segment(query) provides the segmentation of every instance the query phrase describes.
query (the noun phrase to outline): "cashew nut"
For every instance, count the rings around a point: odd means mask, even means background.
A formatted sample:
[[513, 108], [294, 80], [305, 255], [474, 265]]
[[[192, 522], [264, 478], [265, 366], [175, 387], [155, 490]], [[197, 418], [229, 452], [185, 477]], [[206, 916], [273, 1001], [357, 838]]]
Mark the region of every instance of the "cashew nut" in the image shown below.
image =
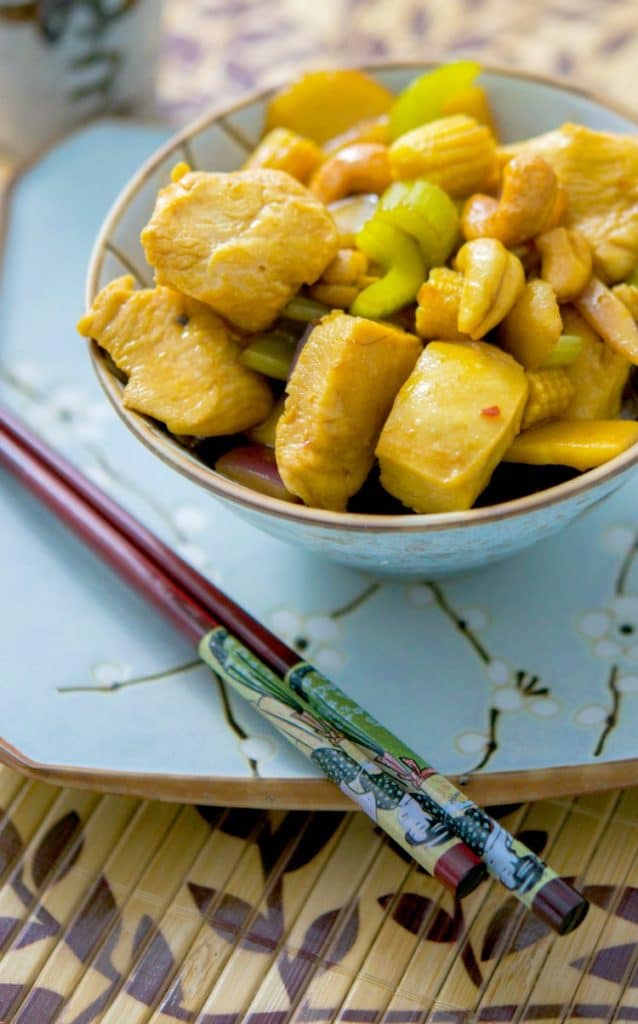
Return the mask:
[[638, 365], [638, 327], [629, 310], [618, 297], [598, 279], [592, 276], [585, 288], [577, 298], [574, 303], [579, 313], [613, 350], [624, 356], [634, 365]]
[[310, 189], [321, 201], [327, 204], [355, 193], [381, 193], [391, 184], [392, 176], [387, 146], [377, 143], [360, 143], [342, 149], [318, 168], [310, 182]]
[[555, 173], [548, 163], [540, 155], [523, 153], [511, 160], [504, 168], [501, 194], [499, 200], [480, 194], [471, 196], [465, 205], [462, 216], [462, 231], [468, 240], [486, 236], [498, 239], [506, 246], [517, 245], [531, 238], [544, 229], [548, 221], [555, 218], [559, 185]]
[[455, 265], [464, 275], [458, 319], [458, 330], [474, 339], [480, 339], [503, 319], [513, 306], [525, 285], [525, 274], [520, 260], [506, 249], [501, 242], [494, 238], [477, 238], [463, 245], [456, 256]]
[[541, 257], [541, 277], [551, 285], [559, 301], [569, 301], [576, 297], [584, 288], [592, 273], [592, 254], [586, 239], [576, 230], [569, 230], [564, 227], [557, 227], [549, 231], [544, 232], [536, 238], [536, 246]]

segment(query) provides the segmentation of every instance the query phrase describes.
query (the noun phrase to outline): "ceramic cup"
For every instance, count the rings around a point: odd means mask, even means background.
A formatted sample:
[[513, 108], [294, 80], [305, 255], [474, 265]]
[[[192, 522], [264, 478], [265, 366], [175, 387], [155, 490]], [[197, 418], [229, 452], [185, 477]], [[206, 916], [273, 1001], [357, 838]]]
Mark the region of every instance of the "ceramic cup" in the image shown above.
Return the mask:
[[0, 0], [0, 157], [23, 161], [70, 128], [98, 114], [129, 109], [148, 113], [153, 103], [156, 56], [162, 5], [161, 0], [38, 0], [30, 3]]

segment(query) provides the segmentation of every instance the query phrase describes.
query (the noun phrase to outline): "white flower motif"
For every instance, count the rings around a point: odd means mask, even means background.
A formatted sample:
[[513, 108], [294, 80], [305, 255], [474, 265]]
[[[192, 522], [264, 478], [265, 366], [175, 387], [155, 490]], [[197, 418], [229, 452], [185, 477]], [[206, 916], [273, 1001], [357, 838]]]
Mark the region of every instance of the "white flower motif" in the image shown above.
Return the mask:
[[278, 608], [271, 613], [270, 618], [273, 630], [287, 643], [328, 675], [332, 672], [338, 672], [345, 663], [345, 656], [337, 645], [340, 637], [340, 630], [338, 622], [330, 616], [315, 615], [303, 616], [295, 610], [287, 608]]
[[286, 608], [275, 609], [270, 616], [272, 626], [274, 630], [282, 639], [288, 643], [293, 643], [302, 633], [303, 618], [296, 611]]
[[478, 632], [486, 628], [489, 623], [489, 618], [486, 612], [482, 609], [478, 607], [472, 607], [465, 609], [461, 609], [459, 613], [460, 617], [465, 623], [468, 628], [474, 632]]
[[617, 595], [611, 600], [607, 609], [594, 609], [583, 614], [577, 622], [577, 627], [583, 636], [590, 641], [593, 653], [598, 657], [605, 660], [624, 660], [638, 664], [638, 595]]
[[173, 522], [178, 531], [185, 537], [189, 539], [203, 532], [206, 528], [209, 521], [207, 516], [198, 506], [183, 504], [175, 508], [172, 515]]
[[250, 736], [240, 740], [238, 744], [240, 751], [247, 759], [262, 763], [273, 757], [277, 752], [277, 746], [275, 742], [272, 738], [260, 735]]
[[67, 387], [60, 387], [52, 390], [45, 402], [34, 404], [28, 409], [28, 417], [32, 425], [49, 441], [55, 444], [63, 445], [72, 441], [81, 442], [93, 442], [101, 439], [105, 421], [109, 420], [114, 414], [109, 405], [104, 401], [94, 399], [82, 391]]
[[634, 542], [635, 534], [635, 530], [628, 526], [620, 524], [615, 524], [607, 528], [603, 536], [603, 546], [609, 553], [623, 555], [627, 552]]
[[619, 692], [623, 694], [629, 694], [638, 693], [638, 676], [632, 675], [620, 675], [616, 681], [616, 686]]
[[519, 690], [513, 686], [501, 686], [494, 689], [492, 695], [492, 705], [499, 710], [504, 711], [513, 711], [518, 710], [523, 706], [524, 700], [523, 696]]
[[122, 683], [131, 678], [132, 671], [130, 666], [122, 663], [114, 662], [100, 662], [94, 666], [91, 672], [93, 679], [101, 686], [114, 686]]
[[526, 706], [527, 710], [533, 715], [546, 719], [554, 717], [560, 712], [560, 704], [554, 698], [542, 696], [527, 701]]
[[339, 636], [339, 628], [335, 620], [327, 616], [310, 616], [305, 621], [305, 635], [314, 642], [328, 643], [337, 640]]
[[607, 716], [607, 711], [603, 706], [594, 704], [584, 706], [577, 711], [574, 716], [574, 721], [579, 725], [586, 726], [602, 724]]
[[504, 685], [510, 682], [512, 675], [512, 669], [505, 661], [497, 659], [493, 659], [487, 664], [486, 671], [487, 675], [491, 682], [496, 685]]
[[315, 666], [327, 675], [339, 672], [343, 666], [345, 661], [344, 655], [338, 649], [323, 646], [312, 653], [312, 660]]
[[484, 751], [489, 741], [488, 736], [480, 732], [468, 730], [457, 735], [455, 739], [455, 745], [458, 751], [463, 754], [476, 754]]

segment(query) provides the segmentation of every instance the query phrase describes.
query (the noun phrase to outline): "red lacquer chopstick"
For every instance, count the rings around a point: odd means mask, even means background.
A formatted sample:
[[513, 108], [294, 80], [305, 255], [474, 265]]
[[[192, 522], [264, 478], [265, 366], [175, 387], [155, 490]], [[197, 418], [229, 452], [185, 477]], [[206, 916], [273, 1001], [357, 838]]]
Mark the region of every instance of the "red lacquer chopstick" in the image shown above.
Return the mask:
[[461, 897], [482, 879], [484, 866], [559, 933], [573, 930], [586, 914], [587, 902], [522, 845], [363, 710], [194, 569], [8, 412], [0, 409], [0, 462], [110, 565], [174, 623], [187, 638], [198, 645], [200, 656], [364, 809], [423, 866]]

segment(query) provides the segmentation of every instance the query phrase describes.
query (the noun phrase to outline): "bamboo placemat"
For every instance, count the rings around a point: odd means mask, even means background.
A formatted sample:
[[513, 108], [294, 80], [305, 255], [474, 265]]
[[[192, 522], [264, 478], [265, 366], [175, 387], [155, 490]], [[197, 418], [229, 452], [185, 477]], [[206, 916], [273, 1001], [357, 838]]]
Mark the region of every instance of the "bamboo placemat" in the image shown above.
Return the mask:
[[[184, 1020], [198, 1024], [277, 1024], [338, 1021], [387, 1024], [584, 1020], [612, 1022], [638, 1020], [638, 790], [509, 807], [492, 812], [565, 875], [584, 887], [593, 905], [585, 924], [571, 936], [556, 939], [489, 882], [460, 905], [415, 867], [360, 814], [256, 811], [189, 807], [65, 790], [29, 781], [0, 766], [0, 1020], [20, 1024], [158, 1024]], [[162, 108], [175, 121], [183, 121], [212, 100], [229, 100], [251, 88], [278, 80], [304, 66], [401, 57], [434, 59], [469, 53], [489, 62], [563, 75], [631, 105], [638, 50], [638, 11], [634, 0], [326, 0], [314, 5], [301, 0], [169, 0], [159, 82]]]
[[59, 789], [22, 779], [4, 767], [0, 771], [0, 1019], [21, 1024], [166, 1024], [177, 1021], [218, 1024], [351, 1021], [363, 1024], [434, 1022], [591, 1020], [612, 1022], [638, 1020], [638, 790], [501, 808], [495, 813], [534, 850], [545, 852], [558, 871], [582, 884], [593, 905], [585, 924], [569, 937], [557, 938], [489, 882], [460, 904], [413, 864], [362, 814], [264, 811], [191, 807]]

